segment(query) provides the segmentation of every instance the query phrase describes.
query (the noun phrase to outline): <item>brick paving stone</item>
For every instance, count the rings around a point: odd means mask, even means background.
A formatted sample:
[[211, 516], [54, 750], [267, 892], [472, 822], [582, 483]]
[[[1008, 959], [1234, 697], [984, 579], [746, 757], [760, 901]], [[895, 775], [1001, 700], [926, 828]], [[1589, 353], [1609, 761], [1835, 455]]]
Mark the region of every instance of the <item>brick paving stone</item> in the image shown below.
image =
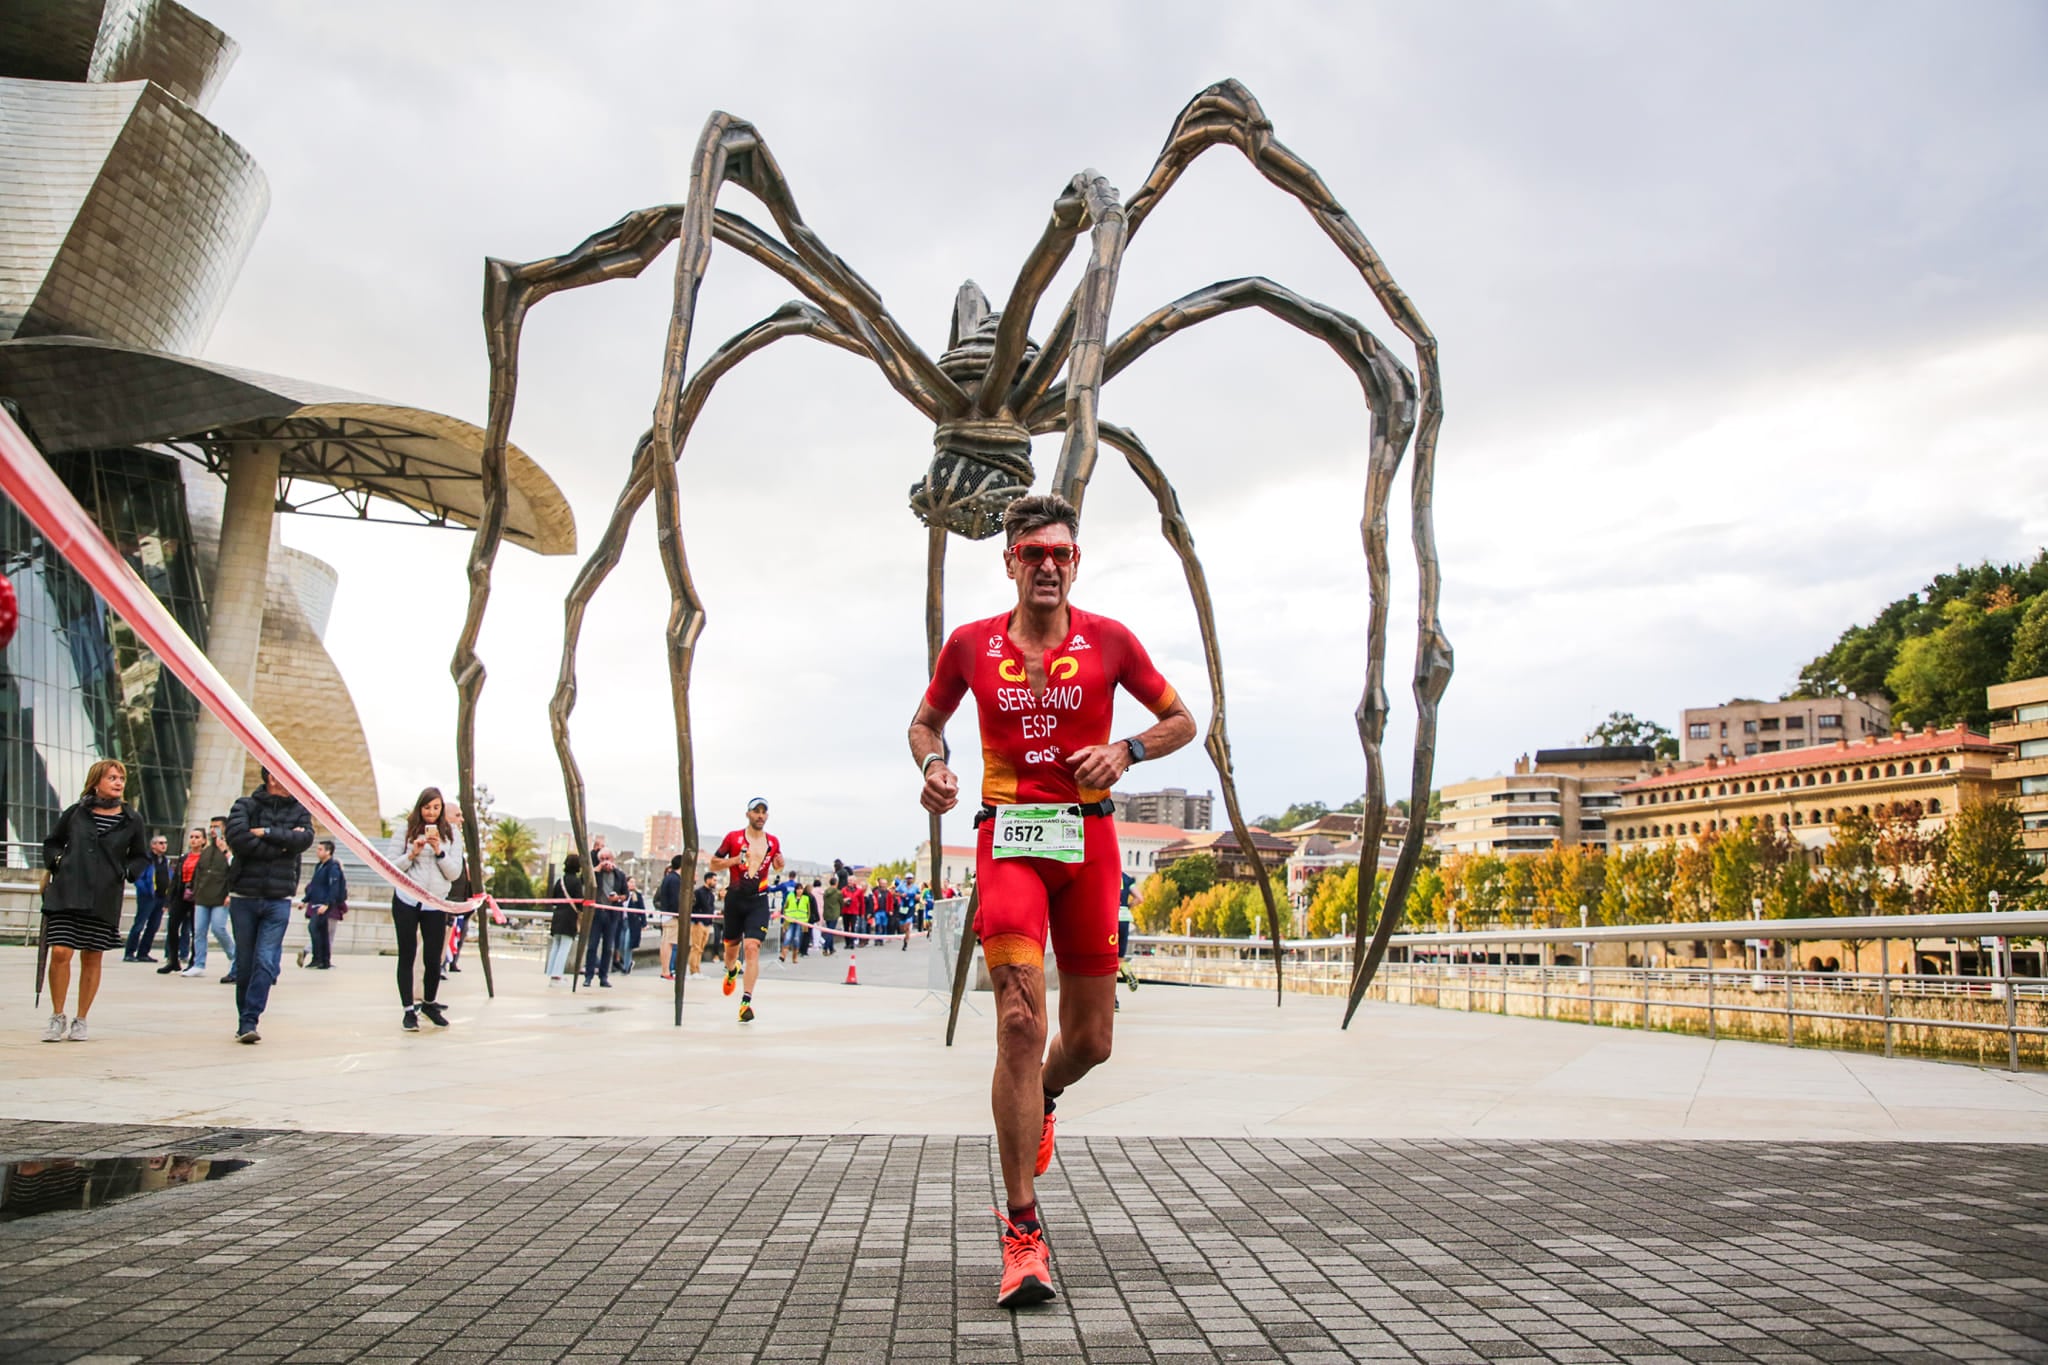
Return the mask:
[[0, 1361], [588, 1362], [1191, 1361], [1654, 1362], [2048, 1360], [2048, 1146], [1893, 1144], [1267, 1141], [1066, 1137], [1042, 1193], [1062, 1299], [1015, 1317], [995, 1308], [994, 1153], [987, 1139], [899, 1136], [680, 1139], [400, 1137], [0, 1122], [0, 1158], [226, 1153], [254, 1164], [224, 1179], [0, 1226]]

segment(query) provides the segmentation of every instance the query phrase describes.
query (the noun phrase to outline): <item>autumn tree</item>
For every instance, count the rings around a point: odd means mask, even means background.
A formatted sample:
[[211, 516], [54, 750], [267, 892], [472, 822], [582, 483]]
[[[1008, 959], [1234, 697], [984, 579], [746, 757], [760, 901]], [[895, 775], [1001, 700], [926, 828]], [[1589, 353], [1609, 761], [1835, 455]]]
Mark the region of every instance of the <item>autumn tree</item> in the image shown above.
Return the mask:
[[1359, 877], [1359, 867], [1353, 865], [1327, 873], [1318, 881], [1307, 913], [1308, 935], [1312, 938], [1333, 938], [1345, 932], [1347, 927], [1356, 924]]
[[1171, 917], [1180, 904], [1182, 898], [1175, 884], [1156, 871], [1139, 884], [1133, 903], [1133, 920], [1138, 933], [1155, 934], [1172, 932]]
[[1991, 893], [1997, 892], [2005, 909], [2017, 908], [2023, 896], [2034, 890], [2034, 871], [2026, 861], [2021, 836], [2021, 815], [2012, 800], [2001, 798], [1965, 803], [1949, 817], [1944, 833], [1941, 861], [1931, 891], [1932, 908], [1938, 913], [1974, 913], [1989, 909]]

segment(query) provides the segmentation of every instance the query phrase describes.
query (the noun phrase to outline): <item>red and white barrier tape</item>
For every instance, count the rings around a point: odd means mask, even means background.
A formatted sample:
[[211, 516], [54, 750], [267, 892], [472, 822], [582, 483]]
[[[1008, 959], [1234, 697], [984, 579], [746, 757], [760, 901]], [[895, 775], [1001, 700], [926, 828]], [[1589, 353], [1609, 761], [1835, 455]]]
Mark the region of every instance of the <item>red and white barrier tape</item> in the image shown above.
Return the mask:
[[[649, 916], [665, 923], [680, 917], [648, 909], [601, 905], [595, 902], [561, 898], [531, 898], [501, 899], [485, 896], [485, 900], [492, 910], [495, 923], [506, 923], [507, 913], [499, 908], [505, 906], [548, 906], [563, 905], [616, 910], [622, 913]], [[928, 937], [931, 931], [925, 928], [907, 933], [873, 934], [832, 927], [818, 921], [792, 921], [777, 910], [770, 918], [784, 921], [785, 925], [799, 923], [836, 938], [895, 943], [906, 937]], [[690, 915], [685, 918], [697, 923], [723, 923], [723, 916]], [[520, 910], [509, 913], [537, 918], [552, 911]]]
[[267, 729], [116, 550], [10, 416], [0, 408], [0, 486], [69, 565], [76, 570], [231, 734], [379, 877], [427, 906], [456, 914], [472, 910], [481, 900], [465, 904], [434, 897], [404, 874], [377, 844], [359, 832]]

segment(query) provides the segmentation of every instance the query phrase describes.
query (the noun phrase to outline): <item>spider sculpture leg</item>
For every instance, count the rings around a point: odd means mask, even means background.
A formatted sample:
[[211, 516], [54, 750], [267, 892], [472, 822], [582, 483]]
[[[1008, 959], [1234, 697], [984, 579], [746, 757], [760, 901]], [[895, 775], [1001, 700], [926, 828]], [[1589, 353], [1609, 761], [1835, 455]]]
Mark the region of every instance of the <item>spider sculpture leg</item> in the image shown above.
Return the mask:
[[969, 901], [963, 921], [952, 978], [949, 1012], [945, 1043], [949, 1048], [953, 1044], [957, 1021], [965, 990], [967, 975], [972, 965], [975, 940], [975, 922], [978, 909], [979, 888], [977, 884], [970, 892]]
[[[1386, 514], [1389, 488], [1414, 425], [1414, 382], [1400, 362], [1357, 320], [1261, 277], [1216, 283], [1181, 298], [1136, 323], [1110, 346], [1105, 364], [1104, 380], [1115, 376], [1154, 347], [1181, 330], [1226, 313], [1256, 307], [1325, 342], [1358, 378], [1371, 414], [1371, 451], [1363, 531], [1371, 580], [1368, 632], [1370, 658], [1383, 659], [1387, 618]], [[1159, 504], [1164, 532], [1181, 559], [1195, 603], [1214, 699], [1208, 748], [1217, 767], [1232, 825], [1263, 883], [1266, 873], [1237, 808], [1225, 726], [1220, 656], [1205, 579], [1177, 500], [1150, 458], [1107, 433], [1105, 438], [1120, 446]], [[1034, 431], [1059, 422], [1064, 408], [1062, 389], [1055, 385], [1031, 414]], [[1378, 739], [1368, 734], [1368, 806], [1385, 802]], [[1284, 948], [1279, 920], [1274, 918], [1272, 932], [1278, 981]]]
[[[1415, 347], [1419, 382], [1411, 480], [1411, 519], [1419, 579], [1418, 638], [1413, 684], [1417, 708], [1417, 729], [1411, 780], [1411, 810], [1426, 812], [1441, 698], [1452, 673], [1453, 654], [1438, 614], [1441, 580], [1431, 513], [1436, 446], [1442, 411], [1437, 345], [1430, 330], [1366, 237], [1309, 165], [1278, 141], [1258, 101], [1238, 81], [1224, 81], [1202, 92], [1181, 112], [1149, 177], [1124, 210], [1125, 236], [1133, 235], [1190, 163], [1209, 147], [1222, 143], [1236, 147], [1269, 182], [1300, 201], [1317, 224], [1359, 272], [1394, 325]], [[1344, 1021], [1347, 1026], [1384, 954], [1419, 859], [1426, 820], [1412, 818], [1378, 915], [1360, 914], [1353, 975]], [[1009, 404], [1016, 411], [1033, 411], [1060, 371], [1077, 331], [1077, 302], [1068, 303], [1040, 354], [1014, 388]], [[1366, 689], [1355, 716], [1368, 762], [1368, 787], [1385, 788], [1379, 753], [1388, 713], [1382, 647], [1370, 656]], [[1384, 807], [1373, 804], [1366, 813], [1360, 872], [1361, 888], [1376, 887], [1377, 844], [1384, 825]]]
[[[928, 660], [927, 676], [934, 674], [945, 637], [944, 630], [943, 599], [944, 564], [948, 533], [943, 527], [930, 527], [928, 531], [925, 618]], [[942, 887], [943, 847], [940, 815], [931, 813], [927, 822], [931, 849], [931, 871], [928, 886], [935, 900]]]
[[1123, 452], [1129, 464], [1154, 497], [1160, 515], [1162, 534], [1180, 559], [1196, 610], [1212, 697], [1212, 712], [1204, 746], [1218, 775], [1230, 824], [1242, 848], [1251, 855], [1274, 950], [1276, 1006], [1284, 1001], [1284, 960], [1283, 918], [1264, 865], [1255, 848], [1239, 802], [1225, 720], [1224, 681], [1211, 601], [1202, 564], [1195, 550], [1193, 536], [1170, 481], [1135, 434], [1105, 422], [1100, 427], [1102, 438]]
[[[696, 295], [713, 238], [730, 243], [784, 275], [860, 344], [895, 386], [926, 414], [964, 412], [968, 399], [906, 336], [869, 285], [834, 255], [802, 220], [772, 156], [751, 125], [719, 111], [708, 120], [697, 147], [689, 202], [639, 211], [581, 244], [568, 255], [520, 265], [495, 260], [487, 265], [485, 317], [491, 362], [491, 407], [483, 464], [484, 511], [470, 557], [470, 604], [453, 665], [459, 693], [457, 746], [465, 809], [473, 808], [474, 720], [485, 671], [474, 653], [504, 519], [504, 458], [516, 390], [518, 341], [526, 310], [554, 291], [637, 275], [674, 237], [684, 241], [651, 447], [658, 514], [664, 505], [659, 484], [673, 481], [683, 380]], [[665, 525], [661, 537], [665, 571], [677, 598], [668, 636], [672, 690], [678, 723], [687, 725], [687, 671], [691, 634], [687, 571], [673, 527]], [[715, 209], [715, 194], [727, 179], [736, 180], [763, 201], [793, 245], [778, 244], [744, 219]], [[685, 792], [690, 789], [687, 736], [679, 735], [679, 764]], [[587, 830], [574, 829], [578, 850], [588, 859]], [[588, 911], [580, 916], [579, 943], [587, 934]]]
[[[564, 641], [556, 688], [549, 705], [550, 728], [563, 777], [573, 831], [586, 829], [585, 785], [569, 739], [569, 719], [575, 705], [578, 688], [576, 659], [586, 608], [620, 560], [633, 520], [655, 488], [651, 430], [638, 442], [627, 483], [621, 491], [605, 531], [571, 587], [564, 604]], [[812, 306], [794, 301], [725, 342], [690, 379], [682, 399], [685, 436], [718, 381], [744, 359], [785, 336], [809, 335], [866, 357], [866, 350], [846, 337], [829, 318]], [[685, 845], [696, 847], [693, 793], [684, 792]], [[690, 586], [687, 607], [701, 618], [702, 604]], [[679, 1024], [683, 991], [678, 972], [676, 1013]], [[582, 952], [582, 932], [579, 928], [578, 954]]]

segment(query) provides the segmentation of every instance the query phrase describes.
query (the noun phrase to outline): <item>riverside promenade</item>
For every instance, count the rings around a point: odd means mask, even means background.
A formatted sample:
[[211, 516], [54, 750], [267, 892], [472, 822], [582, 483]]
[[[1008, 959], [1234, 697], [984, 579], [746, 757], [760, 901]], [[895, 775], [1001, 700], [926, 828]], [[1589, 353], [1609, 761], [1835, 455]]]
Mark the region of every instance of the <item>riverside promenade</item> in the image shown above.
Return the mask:
[[545, 987], [532, 960], [502, 959], [493, 1002], [473, 961], [447, 988], [455, 1025], [445, 1033], [401, 1034], [389, 959], [344, 956], [330, 973], [286, 968], [256, 1048], [234, 1045], [227, 987], [111, 963], [89, 1044], [41, 1044], [26, 950], [0, 949], [0, 976], [19, 985], [0, 1005], [0, 1159], [176, 1154], [250, 1163], [223, 1178], [0, 1225], [0, 1360], [17, 1361], [375, 1360], [1491, 1360], [1566, 1361], [2020, 1360], [2048, 1358], [2048, 1076], [1379, 1004], [1340, 1033], [1336, 1000], [1154, 985], [1125, 996], [1112, 1063], [1062, 1103], [1060, 1152], [1042, 1190], [1062, 1298], [1017, 1316], [995, 1310], [994, 1157], [985, 1107], [993, 1034], [985, 996], [945, 1050], [943, 1002], [923, 994], [925, 946], [862, 954], [862, 987], [843, 987], [844, 956], [764, 969], [759, 1022], [742, 1029], [710, 976], [693, 984], [684, 1028], [670, 1027], [668, 985], [645, 969], [602, 991]]

